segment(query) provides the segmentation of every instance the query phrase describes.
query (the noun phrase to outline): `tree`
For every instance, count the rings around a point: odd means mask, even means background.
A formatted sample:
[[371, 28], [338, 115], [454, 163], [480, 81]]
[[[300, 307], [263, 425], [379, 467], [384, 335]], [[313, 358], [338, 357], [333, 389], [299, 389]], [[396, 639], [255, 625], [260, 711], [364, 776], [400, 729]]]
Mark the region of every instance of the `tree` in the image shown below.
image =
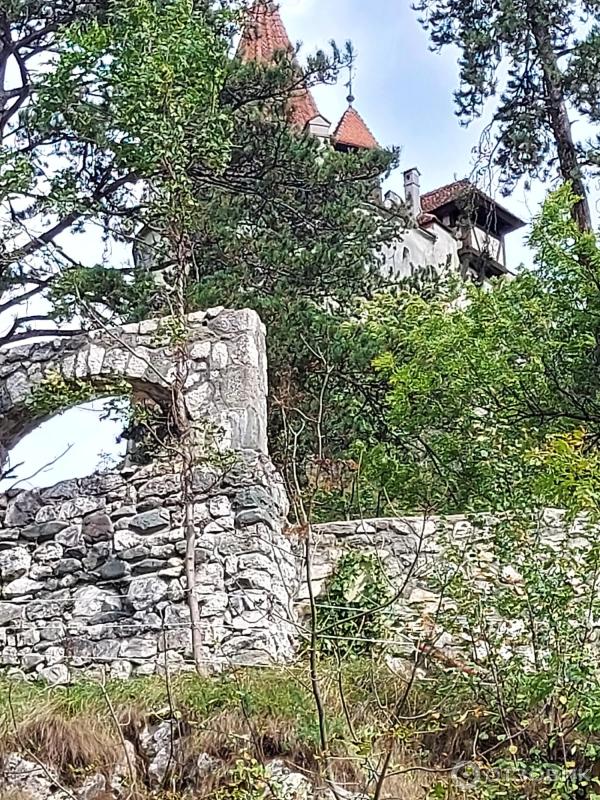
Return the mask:
[[[46, 293], [56, 273], [70, 263], [63, 234], [80, 226], [83, 220], [99, 215], [118, 202], [131, 180], [129, 176], [115, 169], [109, 158], [100, 159], [92, 143], [74, 140], [57, 127], [43, 131], [33, 123], [40, 105], [39, 86], [50, 67], [63, 33], [68, 26], [82, 19], [92, 19], [106, 9], [106, 2], [63, 2], [43, 3], [36, 0], [8, 0], [0, 10], [0, 240], [0, 310], [4, 323], [0, 344], [27, 338], [33, 325], [46, 329], [47, 309], [44, 303], [36, 301]], [[33, 310], [27, 304], [32, 301], [38, 307]]]
[[[395, 151], [340, 153], [289, 126], [287, 107], [295, 76], [289, 62], [283, 61], [274, 67], [233, 64], [223, 102], [241, 104], [234, 114], [233, 158], [219, 178], [194, 169], [195, 186], [204, 203], [204, 222], [196, 239], [191, 290], [198, 307], [214, 304], [253, 307], [267, 325], [271, 406], [271, 440], [278, 463], [285, 464], [289, 453], [289, 422], [317, 418], [319, 402], [329, 402], [342, 376], [338, 334], [359, 297], [368, 297], [383, 284], [380, 271], [383, 245], [393, 239], [404, 226], [404, 219], [383, 209], [378, 201], [379, 181], [396, 163]], [[320, 448], [315, 441], [316, 432], [310, 423], [304, 427], [303, 455], [315, 454], [320, 450], [332, 457], [338, 450], [334, 419], [326, 416]], [[254, 98], [270, 86], [281, 98], [276, 106], [271, 101], [268, 115], [258, 114]], [[330, 369], [329, 385], [322, 397], [322, 381]]]
[[[379, 150], [342, 153], [295, 127], [290, 120], [290, 106], [297, 93], [318, 83], [333, 82], [352, 54], [334, 47], [330, 57], [321, 52], [309, 57], [303, 69], [284, 52], [271, 64], [246, 63], [234, 58], [227, 63], [216, 106], [228, 122], [231, 138], [230, 158], [224, 164], [209, 162], [200, 146], [185, 134], [180, 144], [188, 154], [187, 175], [194, 202], [193, 225], [188, 219], [189, 257], [187, 265], [174, 257], [166, 233], [172, 223], [151, 200], [138, 210], [145, 227], [136, 246], [138, 268], [133, 280], [105, 268], [73, 269], [55, 285], [54, 299], [64, 320], [83, 315], [90, 306], [131, 319], [169, 313], [176, 286], [184, 293], [186, 311], [217, 305], [254, 308], [268, 326], [272, 448], [278, 465], [286, 467], [290, 449], [290, 420], [303, 420], [302, 455], [339, 454], [341, 440], [347, 441], [348, 402], [329, 419], [319, 448], [314, 423], [320, 402], [349, 392], [340, 368], [347, 355], [340, 352], [342, 327], [358, 297], [368, 297], [383, 284], [380, 270], [383, 248], [406, 224], [402, 213], [386, 211], [380, 201], [380, 179], [395, 166], [398, 152]], [[322, 379], [333, 363], [334, 368], [322, 397]]]
[[397, 508], [409, 510], [418, 507], [447, 511], [531, 508], [546, 502], [592, 508], [600, 496], [596, 465], [600, 432], [599, 311], [600, 255], [594, 234], [581, 231], [570, 215], [577, 198], [567, 186], [550, 197], [531, 234], [537, 268], [487, 288], [456, 285], [440, 291], [435, 299], [424, 299], [411, 291], [382, 296], [369, 305], [358, 330], [378, 341], [379, 354], [374, 362], [376, 370], [388, 380], [387, 436], [374, 443], [356, 443], [362, 453], [363, 477], [380, 488]]
[[[583, 231], [592, 228], [585, 175], [598, 169], [598, 144], [577, 140], [572, 133], [573, 122], [577, 116], [595, 126], [600, 120], [600, 82], [597, 77], [600, 60], [600, 6], [596, 0], [492, 0], [483, 4], [475, 0], [417, 0], [415, 6], [436, 50], [451, 44], [459, 48], [460, 87], [455, 94], [458, 116], [465, 124], [482, 115], [490, 98], [498, 98], [492, 121], [496, 142], [491, 155], [492, 162], [499, 167], [507, 191], [523, 176], [545, 179], [557, 168], [562, 180], [570, 182], [579, 198], [573, 209], [574, 216]], [[498, 76], [505, 72], [507, 77], [503, 83]]]

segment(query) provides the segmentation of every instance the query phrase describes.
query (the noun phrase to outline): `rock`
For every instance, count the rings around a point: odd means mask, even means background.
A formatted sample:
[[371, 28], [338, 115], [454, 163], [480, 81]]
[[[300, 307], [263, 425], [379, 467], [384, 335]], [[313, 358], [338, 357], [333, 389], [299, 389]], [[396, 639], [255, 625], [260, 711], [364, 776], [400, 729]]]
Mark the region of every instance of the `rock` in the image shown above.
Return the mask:
[[35, 562], [29, 570], [29, 577], [33, 580], [43, 582], [53, 579], [54, 571], [54, 565], [35, 564]]
[[113, 529], [113, 525], [109, 516], [105, 513], [98, 511], [87, 516], [83, 519], [82, 530], [84, 540], [92, 542], [104, 541], [112, 536]]
[[138, 611], [150, 608], [166, 597], [168, 588], [167, 582], [157, 577], [149, 576], [135, 578], [131, 581], [128, 592], [128, 601], [133, 608]]
[[259, 524], [265, 524], [275, 531], [277, 527], [277, 520], [274, 513], [264, 508], [256, 508], [254, 509], [247, 509], [240, 511], [236, 514], [235, 521], [237, 527], [243, 528]]
[[45, 662], [45, 656], [38, 653], [26, 653], [21, 656], [20, 663], [21, 668], [26, 672], [34, 670], [37, 667]]
[[56, 664], [44, 668], [39, 671], [39, 676], [50, 684], [53, 685], [65, 685], [69, 683], [70, 675], [68, 667], [64, 664]]
[[88, 515], [100, 509], [102, 505], [102, 500], [94, 497], [79, 497], [61, 504], [58, 511], [58, 518], [68, 520]]
[[113, 521], [117, 521], [129, 517], [133, 517], [137, 512], [136, 506], [130, 505], [126, 505], [118, 508], [111, 513], [111, 517]]
[[128, 564], [118, 559], [114, 558], [110, 560], [100, 568], [100, 577], [104, 580], [115, 580], [120, 579], [129, 574], [131, 568]]
[[43, 583], [38, 582], [25, 577], [21, 577], [5, 585], [3, 589], [3, 594], [5, 599], [10, 599], [28, 596], [37, 594], [45, 588]]
[[[224, 592], [215, 592], [206, 596], [202, 596], [199, 601], [200, 612], [201, 618], [213, 617], [221, 614], [228, 608], [228, 595]], [[264, 619], [264, 613], [260, 612], [263, 617]]]
[[247, 569], [237, 574], [232, 580], [236, 588], [245, 589], [262, 589], [268, 592], [272, 587], [272, 578], [269, 573], [261, 570], [253, 569]]
[[150, 548], [138, 546], [138, 547], [131, 548], [120, 552], [120, 557], [124, 560], [134, 562], [138, 561], [147, 557], [150, 553]]
[[85, 554], [85, 544], [80, 525], [74, 525], [68, 526], [57, 533], [55, 537], [55, 542], [63, 547], [66, 556], [76, 556]]
[[82, 570], [83, 566], [82, 562], [73, 558], [63, 558], [56, 566], [53, 573], [58, 577], [62, 577]]
[[31, 647], [39, 643], [40, 639], [40, 633], [36, 628], [28, 627], [16, 632], [14, 636], [14, 643], [21, 651], [25, 648]]
[[82, 786], [77, 793], [77, 800], [99, 800], [100, 797], [106, 798], [107, 783], [104, 775], [97, 773], [86, 778]]
[[44, 652], [46, 660], [48, 665], [54, 665], [59, 664], [63, 662], [65, 658], [65, 648], [58, 646], [52, 646], [47, 648]]
[[0, 551], [0, 579], [4, 582], [13, 580], [19, 578], [28, 573], [32, 559], [30, 553], [25, 548], [17, 546], [8, 550]]
[[36, 514], [42, 505], [39, 495], [35, 492], [29, 491], [24, 491], [19, 494], [13, 499], [9, 501], [4, 522], [7, 527], [27, 525], [34, 522]]
[[114, 593], [108, 590], [104, 590], [93, 586], [89, 586], [77, 590], [73, 596], [74, 603], [72, 613], [73, 617], [86, 617], [88, 618], [100, 613], [121, 610], [121, 602], [118, 596]]
[[110, 666], [110, 672], [111, 678], [118, 680], [127, 680], [131, 677], [133, 668], [131, 662], [120, 659], [119, 660], [113, 661]]
[[170, 525], [170, 516], [168, 510], [162, 508], [149, 510], [135, 516], [130, 522], [130, 528], [137, 532], [145, 534], [151, 534], [161, 530], [167, 529]]
[[13, 603], [0, 602], [0, 626], [4, 626], [13, 621], [22, 619], [25, 611], [24, 606], [20, 606]]
[[102, 663], [111, 662], [119, 658], [122, 647], [122, 642], [117, 639], [110, 639], [104, 638], [94, 644], [92, 648], [92, 657]]
[[155, 638], [150, 639], [141, 637], [136, 637], [131, 639], [125, 640], [121, 643], [119, 651], [119, 658], [129, 660], [134, 662], [143, 662], [156, 656], [158, 649], [158, 645]]
[[278, 759], [269, 763], [266, 767], [266, 773], [277, 788], [277, 795], [283, 800], [311, 800], [314, 795], [314, 787], [310, 780], [304, 775], [300, 773], [291, 771], [284, 761]]
[[138, 496], [140, 500], [146, 499], [150, 497], [155, 497], [162, 498], [175, 496], [181, 489], [181, 479], [179, 475], [175, 474], [166, 474], [151, 479], [139, 488], [138, 492]]
[[137, 547], [143, 544], [144, 538], [137, 534], [131, 532], [131, 531], [123, 529], [115, 530], [113, 541], [114, 548], [117, 553]]
[[63, 556], [64, 552], [63, 548], [59, 543], [53, 542], [46, 542], [35, 549], [33, 557], [36, 561], [42, 564], [48, 564], [60, 560]]
[[9, 646], [3, 648], [0, 652], [0, 665], [5, 666], [18, 666], [20, 662], [19, 655], [17, 648], [13, 646]]
[[232, 508], [231, 502], [227, 496], [219, 496], [211, 499], [208, 503], [210, 515], [216, 518], [228, 516], [231, 512]]
[[47, 800], [52, 795], [56, 780], [51, 770], [44, 770], [40, 764], [28, 760], [17, 753], [10, 753], [3, 757], [2, 771], [4, 780], [7, 786], [16, 790], [21, 789], [34, 800]]
[[[63, 530], [67, 527], [67, 523], [60, 520], [52, 520], [31, 525], [23, 529], [21, 536], [25, 539], [33, 541], [43, 541], [52, 539]], [[53, 513], [53, 509], [48, 510]]]
[[85, 569], [89, 571], [95, 570], [107, 560], [111, 552], [111, 547], [110, 542], [98, 542], [92, 545], [88, 545], [86, 549], [86, 554], [82, 562]]
[[160, 786], [164, 780], [168, 769], [174, 767], [170, 744], [159, 750], [148, 765], [148, 774], [150, 785], [154, 787]]
[[133, 574], [135, 575], [151, 573], [155, 573], [162, 569], [166, 566], [166, 562], [160, 559], [152, 558], [148, 558], [134, 564], [133, 569]]
[[53, 620], [41, 627], [40, 631], [42, 640], [51, 642], [53, 641], [57, 641], [65, 637], [66, 631], [65, 625], [61, 622], [57, 620]]

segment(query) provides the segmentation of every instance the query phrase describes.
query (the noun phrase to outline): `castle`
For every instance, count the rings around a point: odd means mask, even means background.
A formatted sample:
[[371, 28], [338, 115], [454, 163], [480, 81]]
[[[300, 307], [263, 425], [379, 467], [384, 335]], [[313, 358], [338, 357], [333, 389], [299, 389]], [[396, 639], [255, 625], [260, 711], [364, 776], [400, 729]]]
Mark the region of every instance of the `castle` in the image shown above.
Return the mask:
[[[505, 242], [506, 236], [522, 227], [525, 223], [468, 180], [459, 180], [421, 194], [420, 171], [415, 167], [404, 172], [405, 198], [401, 198], [389, 191], [382, 200], [387, 207], [397, 206], [405, 200], [415, 225], [388, 249], [385, 269], [392, 278], [406, 277], [417, 267], [446, 267], [479, 280], [505, 274], [510, 271], [507, 263]], [[355, 106], [352, 94], [348, 96], [348, 108], [335, 126], [321, 113], [309, 87], [297, 91], [292, 100], [291, 121], [301, 132], [307, 132], [340, 151], [377, 148], [380, 144]], [[238, 48], [238, 56], [243, 59], [264, 62], [272, 61], [277, 52], [287, 52], [293, 57], [294, 49], [275, 0], [255, 0]]]

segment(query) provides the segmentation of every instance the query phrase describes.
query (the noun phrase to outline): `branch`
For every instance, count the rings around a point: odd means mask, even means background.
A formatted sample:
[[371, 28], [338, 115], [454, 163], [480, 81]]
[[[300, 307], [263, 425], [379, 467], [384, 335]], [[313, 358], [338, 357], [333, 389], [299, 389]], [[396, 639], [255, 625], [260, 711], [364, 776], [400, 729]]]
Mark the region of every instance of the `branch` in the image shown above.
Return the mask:
[[103, 189], [97, 189], [89, 199], [87, 210], [76, 209], [70, 212], [52, 227], [39, 236], [31, 239], [28, 243], [19, 249], [10, 253], [3, 259], [2, 266], [4, 268], [36, 252], [53, 241], [57, 236], [69, 228], [91, 210], [93, 204], [110, 197], [125, 185], [136, 182], [137, 176], [133, 173], [129, 173], [117, 179]]

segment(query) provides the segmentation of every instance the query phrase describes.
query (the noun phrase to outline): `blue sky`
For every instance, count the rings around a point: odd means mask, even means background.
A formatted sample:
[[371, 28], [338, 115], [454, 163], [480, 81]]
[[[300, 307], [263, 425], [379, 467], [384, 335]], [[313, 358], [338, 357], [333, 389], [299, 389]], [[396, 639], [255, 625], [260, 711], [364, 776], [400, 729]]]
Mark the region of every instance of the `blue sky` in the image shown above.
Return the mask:
[[[398, 192], [402, 192], [402, 170], [416, 165], [422, 173], [422, 189], [426, 191], [469, 174], [472, 163], [472, 149], [478, 140], [481, 124], [464, 129], [454, 115], [453, 92], [457, 84], [456, 53], [449, 50], [439, 55], [429, 51], [428, 40], [407, 0], [280, 0], [282, 14], [292, 40], [304, 42], [304, 52], [326, 46], [332, 37], [341, 45], [350, 38], [358, 54], [354, 87], [355, 105], [382, 144], [401, 146], [401, 168], [391, 184]], [[13, 451], [12, 463], [26, 462], [18, 472], [20, 478], [28, 477], [71, 446], [67, 454], [27, 483], [34, 485], [50, 485], [59, 480], [89, 473], [95, 470], [102, 452], [114, 452], [119, 425], [99, 421], [97, 412], [87, 408], [74, 410], [54, 419], [34, 432]], [[315, 92], [322, 114], [336, 123], [346, 107], [344, 80], [338, 87], [321, 87]], [[517, 190], [512, 197], [501, 202], [528, 221], [549, 187], [535, 186], [531, 192]], [[522, 231], [509, 236], [508, 253], [514, 267], [528, 259]], [[90, 242], [86, 240], [84, 249], [91, 253]]]

